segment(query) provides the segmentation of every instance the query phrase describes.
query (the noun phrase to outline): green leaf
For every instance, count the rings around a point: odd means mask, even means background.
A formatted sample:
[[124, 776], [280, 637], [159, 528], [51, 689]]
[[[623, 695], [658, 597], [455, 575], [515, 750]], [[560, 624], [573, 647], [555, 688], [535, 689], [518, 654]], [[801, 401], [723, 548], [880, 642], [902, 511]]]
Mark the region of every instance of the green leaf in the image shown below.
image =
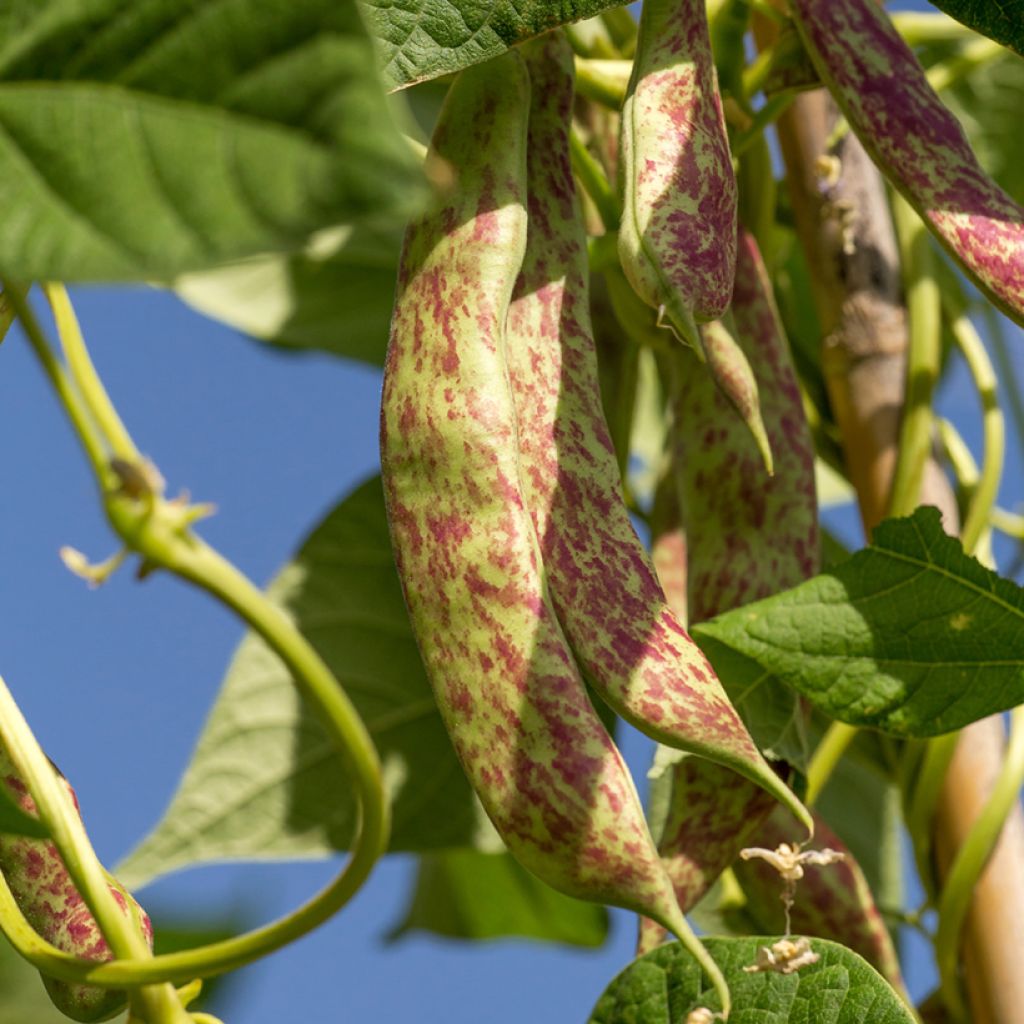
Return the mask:
[[[502, 848], [471, 792], [440, 719], [410, 628], [392, 556], [379, 477], [353, 491], [310, 535], [295, 558], [271, 583], [268, 593], [292, 616], [338, 677], [357, 706], [380, 752], [394, 812], [391, 850], [429, 850], [455, 846]], [[300, 702], [286, 669], [259, 639], [249, 634], [239, 648], [184, 778], [163, 820], [116, 872], [131, 889], [173, 869], [208, 861], [324, 856], [348, 847], [356, 813], [348, 779], [319, 722]]]
[[599, 947], [606, 939], [608, 927], [607, 911], [600, 905], [576, 900], [555, 891], [523, 868], [507, 853], [484, 853], [471, 849], [457, 849], [421, 855], [413, 896], [404, 918], [388, 937], [394, 939], [417, 929], [453, 938], [477, 940], [516, 936], [585, 947]]
[[382, 366], [387, 343], [401, 241], [399, 229], [364, 227], [335, 229], [302, 254], [271, 254], [235, 264], [178, 278], [173, 285], [180, 296], [192, 307], [253, 337], [287, 348], [320, 350]]
[[583, 20], [620, 4], [613, 0], [544, 0], [524, 4], [506, 0], [363, 0], [363, 11], [376, 40], [386, 82], [397, 88], [451, 73], [498, 56], [512, 46], [557, 26]]
[[721, 677], [727, 680], [751, 661], [801, 694], [832, 718], [902, 736], [928, 737], [948, 732], [1024, 702], [1024, 590], [965, 555], [958, 541], [944, 534], [937, 509], [920, 507], [910, 518], [887, 520], [876, 529], [872, 545], [839, 566], [781, 594], [740, 608], [693, 628]]
[[[913, 1018], [905, 1005], [879, 974], [858, 956], [838, 943], [814, 939], [810, 945], [821, 960], [792, 974], [745, 973], [743, 967], [754, 963], [758, 948], [773, 943], [776, 938], [713, 938], [704, 940], [709, 952], [722, 969], [732, 990], [733, 1006], [729, 1024], [866, 1024], [911, 1024]], [[718, 1008], [716, 997], [695, 961], [677, 942], [660, 947], [629, 965], [608, 987], [590, 1016], [590, 1024], [681, 1024], [696, 1007]]]
[[68, 5], [64, 0], [0, 0], [0, 269], [14, 277], [79, 280], [160, 279], [265, 251], [300, 248], [313, 231], [335, 224], [404, 219], [422, 200], [422, 180], [410, 148], [400, 135], [374, 66], [373, 48], [354, 4], [323, 0], [296, 3], [242, 0], [197, 4], [192, 0], [150, 0], [125, 17], [125, 5], [95, 0]]
[[1024, 0], [932, 0], [934, 5], [963, 24], [1015, 50], [1024, 55]]

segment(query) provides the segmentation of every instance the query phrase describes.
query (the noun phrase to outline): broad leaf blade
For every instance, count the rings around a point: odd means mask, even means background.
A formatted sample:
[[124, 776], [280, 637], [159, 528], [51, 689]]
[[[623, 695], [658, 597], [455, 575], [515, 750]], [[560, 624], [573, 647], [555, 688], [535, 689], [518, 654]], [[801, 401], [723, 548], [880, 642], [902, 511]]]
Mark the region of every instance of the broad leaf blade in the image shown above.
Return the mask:
[[557, 26], [585, 19], [618, 5], [617, 0], [567, 0], [557, 3], [552, 0], [521, 4], [508, 0], [363, 0], [363, 10], [376, 40], [386, 81], [397, 88], [451, 73], [498, 56], [510, 47]]
[[[392, 850], [418, 850], [460, 846], [500, 847], [478, 809], [438, 715], [410, 629], [391, 553], [378, 477], [358, 488], [315, 529], [291, 564], [273, 582], [268, 593], [290, 613], [340, 679], [360, 711], [380, 751], [393, 803]], [[317, 719], [300, 702], [286, 670], [262, 642], [250, 634], [240, 646], [181, 785], [164, 819], [118, 869], [118, 876], [132, 887], [177, 868], [206, 861], [324, 856], [348, 846], [356, 812], [350, 784]]]
[[[911, 1024], [913, 1016], [882, 977], [857, 955], [839, 944], [817, 939], [810, 944], [821, 960], [790, 975], [745, 973], [743, 967], [754, 963], [758, 948], [776, 941], [776, 937], [764, 938], [712, 938], [704, 941], [709, 952], [725, 973], [734, 1000], [729, 1024], [862, 1024]], [[610, 984], [591, 1015], [589, 1024], [680, 1024], [695, 1007], [719, 1008], [712, 991], [696, 962], [676, 943], [661, 947], [635, 961]]]
[[1024, 0], [932, 0], [935, 6], [967, 26], [1011, 48], [1024, 56]]
[[375, 70], [371, 43], [354, 5], [320, 0], [302, 4], [263, 4], [253, 0], [197, 5], [187, 0], [168, 0], [148, 17], [124, 18], [121, 5], [98, 2], [24, 4], [8, 0], [0, 13], [0, 239], [0, 269], [17, 278], [158, 279], [263, 251], [298, 248], [312, 232], [333, 224], [406, 217], [423, 194], [413, 156], [398, 132]]
[[291, 349], [316, 349], [378, 365], [383, 364], [394, 296], [401, 231], [363, 226], [334, 230], [326, 242], [300, 254], [273, 254], [209, 271], [183, 276], [174, 282], [175, 290], [190, 306], [257, 339]]
[[781, 594], [728, 613], [694, 628], [723, 679], [750, 660], [806, 697], [832, 718], [902, 736], [935, 736], [1024, 702], [1024, 590], [982, 566], [942, 531], [938, 510], [920, 507], [911, 518], [888, 520], [876, 529], [872, 545], [839, 566]]
[[398, 938], [412, 931], [425, 931], [451, 938], [481, 940], [505, 937], [521, 937], [585, 947], [601, 946], [607, 936], [608, 916], [603, 906], [573, 899], [554, 890], [528, 872], [506, 853], [486, 853], [466, 848], [421, 855], [414, 893], [403, 920], [391, 933], [390, 938]]

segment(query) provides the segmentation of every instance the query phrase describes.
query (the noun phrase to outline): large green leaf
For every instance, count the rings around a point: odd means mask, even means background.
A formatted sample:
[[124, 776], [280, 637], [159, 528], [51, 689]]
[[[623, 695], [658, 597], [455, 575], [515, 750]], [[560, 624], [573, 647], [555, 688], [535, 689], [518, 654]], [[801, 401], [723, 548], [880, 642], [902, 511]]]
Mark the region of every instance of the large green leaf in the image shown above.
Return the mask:
[[937, 509], [920, 507], [911, 518], [888, 520], [876, 529], [872, 544], [839, 566], [781, 594], [744, 607], [693, 628], [723, 680], [739, 672], [749, 673], [749, 660], [797, 691], [831, 717], [898, 735], [924, 737], [951, 731], [1024, 702], [1024, 590], [965, 555], [958, 541], [944, 534]]
[[399, 229], [359, 227], [338, 229], [305, 252], [294, 254], [272, 254], [208, 271], [183, 276], [173, 283], [177, 292], [189, 305], [251, 336], [289, 348], [320, 350], [382, 366], [386, 349], [401, 240]]
[[[440, 720], [410, 628], [391, 552], [379, 478], [374, 478], [352, 493], [310, 535], [295, 558], [272, 583], [268, 592], [294, 619], [340, 679], [362, 715], [381, 754], [393, 806], [392, 850], [427, 850], [459, 846], [501, 847], [475, 801]], [[356, 812], [349, 781], [318, 720], [302, 704], [282, 663], [252, 634], [240, 646], [184, 778], [165, 817], [116, 872], [132, 889], [160, 874], [195, 863], [220, 860], [323, 856], [348, 847]]]
[[1024, 0], [932, 0], [934, 5], [962, 23], [1023, 54], [1024, 50]]
[[[755, 962], [758, 948], [776, 942], [774, 938], [713, 938], [705, 940], [709, 953], [722, 969], [732, 991], [733, 1003], [729, 1024], [911, 1024], [913, 1018], [906, 1006], [878, 973], [853, 952], [836, 943], [815, 939], [810, 944], [821, 960], [792, 974], [746, 973], [742, 968]], [[681, 1024], [696, 1007], [718, 1008], [716, 997], [695, 961], [677, 942], [659, 948], [637, 960], [616, 977], [599, 1000], [591, 1016], [589, 1024]]]
[[522, 937], [586, 947], [599, 947], [607, 937], [608, 915], [604, 907], [570, 898], [554, 890], [523, 868], [507, 853], [485, 853], [465, 848], [421, 855], [412, 899], [403, 919], [389, 937], [396, 938], [412, 931], [421, 930], [452, 938], [479, 940], [506, 937]]
[[373, 49], [355, 5], [334, 0], [224, 0], [218, 3], [173, 0], [0, 0], [0, 270], [19, 278], [108, 279], [159, 279], [259, 252], [298, 248], [313, 231], [335, 224], [405, 217], [422, 197], [420, 175], [411, 151], [399, 134], [375, 68]]
[[376, 40], [385, 78], [393, 87], [401, 87], [454, 72], [497, 56], [513, 45], [559, 25], [582, 20], [618, 4], [617, 0], [535, 0], [519, 4], [512, 0], [363, 0], [363, 10]]

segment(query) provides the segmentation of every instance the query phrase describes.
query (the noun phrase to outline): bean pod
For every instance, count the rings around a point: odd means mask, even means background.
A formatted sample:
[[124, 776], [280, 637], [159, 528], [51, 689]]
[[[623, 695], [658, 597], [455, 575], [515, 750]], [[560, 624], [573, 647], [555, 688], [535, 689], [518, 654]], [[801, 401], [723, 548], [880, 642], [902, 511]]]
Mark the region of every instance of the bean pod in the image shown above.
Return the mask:
[[[692, 357], [680, 352], [677, 386], [674, 398], [674, 457], [687, 553], [687, 601], [692, 621], [697, 622], [800, 583], [817, 571], [819, 546], [814, 470], [814, 451], [786, 341], [773, 300], [770, 281], [753, 237], [743, 228], [739, 233], [737, 271], [731, 310], [737, 341], [745, 347], [762, 395], [766, 429], [777, 456], [775, 477], [765, 478], [758, 459], [722, 395]], [[718, 767], [688, 758], [670, 767], [670, 806], [659, 846], [682, 908], [688, 911], [733, 859], [772, 809], [761, 792], [741, 778], [725, 776]], [[662, 941], [665, 930], [649, 920], [641, 924], [640, 949], [647, 950]]]
[[[45, 939], [62, 951], [100, 962], [111, 960], [114, 956], [99, 926], [71, 878], [56, 846], [51, 841], [0, 833], [0, 868], [15, 900], [30, 925]], [[43, 975], [44, 986], [55, 1006], [70, 1019], [82, 1022], [105, 1021], [123, 1011], [127, 1003], [126, 992], [51, 978]], [[36, 817], [36, 805], [5, 751], [0, 748], [0, 777], [22, 810]], [[153, 937], [150, 919], [127, 890], [114, 879], [108, 876], [110, 891], [126, 916], [134, 920], [151, 946]], [[62, 778], [76, 809], [78, 802], [72, 787]]]
[[696, 324], [721, 317], [729, 303], [735, 269], [737, 191], [712, 56], [704, 0], [644, 0], [633, 73], [622, 112], [620, 173], [623, 195], [623, 214], [619, 237], [619, 255], [627, 278], [644, 301], [660, 311], [682, 339], [699, 349]]
[[793, 15], [812, 61], [860, 140], [884, 175], [914, 206], [938, 239], [998, 306], [1019, 323], [1024, 324], [1024, 209], [985, 174], [959, 122], [933, 91], [918, 60], [896, 30], [886, 12], [872, 0], [791, 0]]
[[765, 763], [707, 661], [669, 607], [649, 559], [632, 526], [622, 495], [619, 471], [601, 403], [589, 305], [586, 239], [575, 196], [566, 140], [572, 105], [572, 53], [562, 35], [552, 35], [543, 42], [543, 58], [530, 61], [535, 95], [529, 150], [529, 235], [524, 260], [508, 316], [508, 365], [516, 416], [523, 491], [537, 535], [552, 602], [585, 677], [612, 708], [639, 729], [665, 744], [703, 754], [754, 780], [800, 813], [800, 804]]
[[529, 107], [528, 77], [521, 57], [514, 50], [493, 62], [465, 70], [454, 83], [440, 117], [428, 159], [447, 162], [457, 185], [441, 207], [410, 227], [405, 241], [385, 373], [382, 413], [382, 466], [392, 540], [410, 616], [443, 719], [468, 777], [508, 848], [521, 863], [555, 888], [580, 898], [623, 906], [648, 914], [680, 934], [689, 933], [651, 839], [631, 776], [590, 702], [548, 596], [540, 551], [524, 498], [515, 414], [506, 361], [505, 320], [526, 242], [526, 136]]

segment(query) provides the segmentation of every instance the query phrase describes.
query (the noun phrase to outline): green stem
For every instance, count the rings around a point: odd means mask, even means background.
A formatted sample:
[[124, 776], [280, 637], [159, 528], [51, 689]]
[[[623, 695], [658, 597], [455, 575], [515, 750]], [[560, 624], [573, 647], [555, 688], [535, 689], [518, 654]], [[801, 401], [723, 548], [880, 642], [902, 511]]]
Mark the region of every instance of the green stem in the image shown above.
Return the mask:
[[857, 728], [846, 723], [834, 721], [829, 726], [814, 752], [808, 766], [808, 775], [807, 791], [804, 802], [809, 807], [813, 807], [839, 762], [857, 736]]
[[93, 420], [115, 456], [133, 462], [141, 461], [141, 457], [121, 419], [105, 391], [86, 348], [79, 324], [64, 286], [58, 283], [46, 283], [42, 287], [52, 310], [67, 364], [80, 396]]
[[981, 38], [972, 40], [956, 55], [929, 68], [926, 73], [927, 80], [937, 94], [953, 86], [979, 67], [994, 59], [1005, 56], [1007, 51], [999, 44], [992, 40]]
[[991, 520], [993, 527], [1008, 537], [1024, 541], [1024, 515], [1006, 510], [996, 506], [992, 511]]
[[[310, 901], [286, 917], [246, 934], [191, 950], [144, 959], [125, 949], [122, 959], [99, 965], [61, 952], [33, 932], [10, 897], [9, 890], [0, 878], [0, 923], [19, 952], [52, 976], [120, 988], [169, 981], [180, 983], [234, 969], [299, 938], [334, 915], [360, 887], [387, 846], [390, 818], [377, 752], [361, 718], [330, 670], [285, 614], [237, 569], [187, 529], [195, 511], [157, 496], [141, 502], [113, 487], [105, 448], [109, 444], [88, 410], [110, 403], [80, 338], [70, 340], [70, 346], [81, 345], [75, 356], [73, 381], [57, 360], [26, 303], [15, 304], [33, 349], [54, 385], [97, 474], [110, 523], [129, 548], [141, 555], [146, 565], [163, 568], [196, 585], [235, 611], [285, 663], [300, 691], [319, 714], [336, 749], [350, 771], [360, 809], [358, 831], [349, 860], [335, 880]], [[81, 397], [81, 390], [91, 393], [87, 404]], [[67, 330], [64, 316], [57, 323]]]
[[931, 853], [933, 841], [933, 823], [948, 769], [959, 738], [959, 733], [950, 733], [927, 741], [916, 781], [906, 814], [906, 826], [912, 842], [919, 873], [926, 890], [932, 895], [935, 891]]
[[620, 111], [626, 95], [631, 65], [630, 61], [590, 59], [577, 57], [575, 62], [576, 76], [576, 88], [579, 94], [615, 112]]
[[895, 27], [910, 46], [970, 38], [975, 38], [974, 33], [959, 22], [947, 15], [937, 12], [893, 11], [890, 16]]
[[595, 205], [606, 231], [610, 233], [618, 230], [621, 218], [620, 204], [604, 171], [575, 128], [570, 131], [570, 153], [572, 168], [584, 189]]
[[112, 483], [102, 436], [66, 371], [54, 355], [34, 313], [25, 296], [24, 290], [3, 278], [2, 286], [26, 335], [28, 341], [63, 405], [100, 485], [101, 491], [105, 491]]
[[[123, 959], [136, 958], [144, 962], [152, 957], [149, 945], [130, 915], [125, 914], [112, 894], [105, 872], [96, 855], [77, 810], [31, 731], [5, 683], [0, 678], [0, 738], [18, 773], [26, 784], [35, 802], [40, 819], [47, 828], [76, 887], [92, 913], [114, 956]], [[173, 988], [168, 985], [143, 988], [131, 994], [132, 1007], [150, 1024], [180, 1024], [189, 1020]]]
[[974, 888], [998, 841], [1007, 818], [1017, 803], [1024, 778], [1024, 707], [1017, 707], [1011, 714], [1011, 730], [1004, 763], [987, 802], [957, 853], [946, 879], [939, 903], [939, 922], [935, 945], [941, 992], [947, 1008], [955, 1021], [967, 1021], [967, 1013], [959, 983], [958, 970], [961, 934]]
[[614, 45], [624, 57], [631, 58], [635, 52], [637, 37], [637, 23], [626, 7], [613, 7], [602, 12], [602, 21]]
[[932, 402], [941, 364], [941, 337], [940, 292], [934, 272], [934, 259], [927, 230], [918, 215], [901, 195], [893, 196], [893, 214], [900, 246], [909, 319], [909, 343], [906, 394], [889, 514], [896, 516], [909, 515], [917, 507], [925, 467], [931, 451], [933, 421]]
[[798, 94], [795, 90], [774, 94], [756, 111], [748, 126], [736, 134], [731, 147], [731, 151], [734, 158], [738, 158], [746, 152], [753, 143], [757, 141], [767, 127], [778, 119], [791, 105]]
[[1002, 476], [1005, 450], [1005, 430], [1003, 414], [999, 403], [996, 374], [980, 337], [968, 318], [961, 314], [951, 324], [952, 333], [966, 361], [979, 396], [983, 412], [984, 450], [979, 477], [970, 500], [961, 533], [961, 538], [965, 552], [972, 553], [988, 526]]

